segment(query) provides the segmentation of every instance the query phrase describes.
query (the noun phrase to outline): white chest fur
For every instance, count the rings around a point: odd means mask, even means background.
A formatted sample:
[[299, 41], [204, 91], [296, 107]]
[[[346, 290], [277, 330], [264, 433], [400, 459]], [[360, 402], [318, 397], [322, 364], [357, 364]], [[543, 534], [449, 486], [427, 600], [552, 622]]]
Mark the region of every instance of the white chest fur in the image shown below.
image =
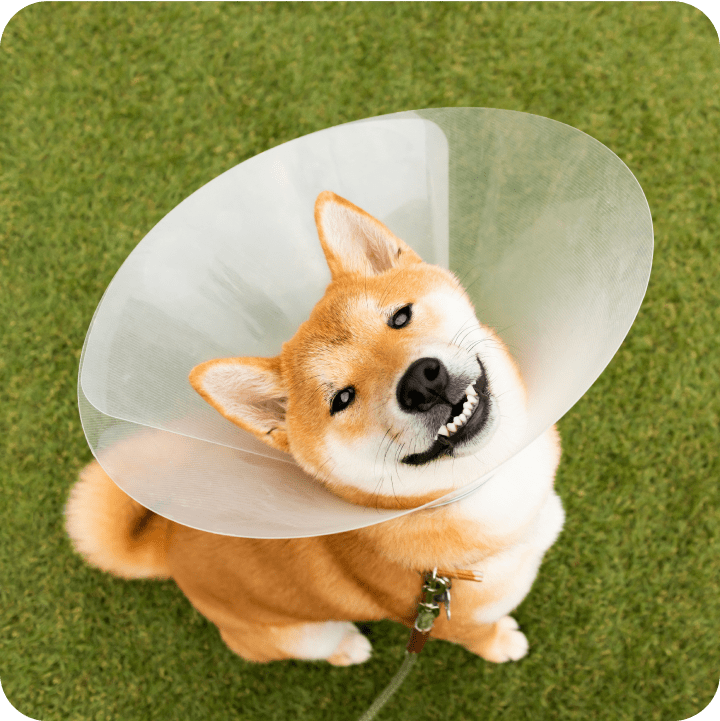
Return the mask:
[[[459, 517], [477, 522], [483, 529], [483, 535], [495, 540], [501, 544], [524, 540], [528, 533], [534, 535], [542, 530], [536, 526], [542, 522], [543, 510], [550, 495], [554, 495], [553, 482], [560, 454], [557, 432], [551, 428], [501, 467], [488, 482], [477, 491], [454, 505], [454, 511]], [[560, 528], [554, 530], [556, 536]]]
[[[478, 589], [478, 605], [474, 613], [476, 622], [491, 623], [503, 617], [519, 604], [528, 592], [534, 580], [544, 554], [556, 540], [564, 524], [564, 513], [560, 500], [553, 489], [554, 474], [559, 460], [560, 451], [557, 433], [553, 427], [503, 466], [488, 483], [476, 493], [457, 503], [455, 511], [459, 517], [476, 522], [493, 551], [470, 567], [482, 573], [483, 581]], [[482, 598], [493, 599], [488, 604]]]

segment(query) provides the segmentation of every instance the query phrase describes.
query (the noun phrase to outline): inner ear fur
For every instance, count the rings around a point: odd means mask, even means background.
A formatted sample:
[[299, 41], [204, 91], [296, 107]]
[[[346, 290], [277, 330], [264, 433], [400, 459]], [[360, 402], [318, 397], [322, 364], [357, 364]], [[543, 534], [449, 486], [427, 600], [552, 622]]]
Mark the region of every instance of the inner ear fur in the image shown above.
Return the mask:
[[377, 275], [395, 267], [422, 262], [421, 258], [405, 243], [394, 235], [385, 225], [347, 200], [329, 191], [324, 191], [318, 196], [315, 206], [315, 220], [320, 240], [332, 277], [345, 273], [357, 273], [363, 275]]
[[195, 367], [191, 372], [189, 378], [191, 385], [207, 402], [228, 419], [272, 447], [285, 452], [289, 451], [286, 426], [286, 409], [287, 397], [280, 369], [280, 358], [249, 358], [212, 359]]

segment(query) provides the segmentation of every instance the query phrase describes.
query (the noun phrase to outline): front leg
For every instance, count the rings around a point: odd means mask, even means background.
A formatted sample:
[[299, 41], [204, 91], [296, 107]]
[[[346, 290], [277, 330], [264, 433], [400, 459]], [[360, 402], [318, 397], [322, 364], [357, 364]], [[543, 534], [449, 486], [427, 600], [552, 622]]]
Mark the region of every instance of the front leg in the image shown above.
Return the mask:
[[507, 615], [494, 622], [486, 624], [480, 623], [464, 624], [462, 628], [454, 619], [446, 630], [440, 622], [431, 635], [462, 645], [470, 651], [491, 662], [500, 663], [519, 660], [527, 654], [529, 646], [527, 639], [521, 631], [515, 619]]
[[450, 622], [442, 613], [432, 631], [433, 636], [460, 644], [489, 661], [500, 662], [522, 658], [528, 652], [528, 642], [515, 620], [507, 615], [520, 604], [529, 591], [536, 576], [545, 550], [545, 544], [540, 545], [524, 542], [484, 560], [471, 569], [482, 573], [483, 580], [478, 582], [459, 580], [453, 581]]
[[528, 642], [515, 620], [507, 615], [522, 602], [532, 586], [544, 554], [557, 538], [563, 525], [564, 514], [559, 498], [551, 492], [536, 520], [521, 542], [489, 557], [471, 568], [483, 574], [483, 581], [454, 581], [452, 591], [451, 622], [441, 615], [433, 629], [432, 636], [455, 642], [490, 661], [501, 662], [522, 658], [528, 652]]
[[[533, 564], [535, 568], [515, 569], [524, 571], [522, 579], [515, 575], [498, 574], [498, 563], [485, 563], [484, 579], [480, 582], [470, 581], [454, 581], [452, 590], [451, 617], [449, 621], [444, 613], [437, 619], [431, 636], [456, 643], [487, 660], [496, 663], [519, 660], [527, 654], [529, 646], [527, 639], [514, 619], [507, 614], [519, 604], [529, 589], [535, 576], [538, 564]], [[510, 560], [506, 558], [503, 567]]]

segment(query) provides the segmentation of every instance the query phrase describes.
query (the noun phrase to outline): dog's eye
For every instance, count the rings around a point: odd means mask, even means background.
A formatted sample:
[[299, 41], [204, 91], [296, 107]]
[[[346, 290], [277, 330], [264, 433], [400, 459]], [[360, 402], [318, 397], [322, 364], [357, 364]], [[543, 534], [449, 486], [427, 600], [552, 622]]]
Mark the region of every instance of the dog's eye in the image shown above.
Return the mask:
[[398, 310], [391, 318], [387, 324], [392, 328], [401, 328], [406, 326], [410, 322], [412, 315], [412, 307], [410, 304]]
[[355, 391], [353, 387], [347, 387], [336, 394], [333, 399], [331, 405], [331, 415], [341, 411], [348, 407], [354, 399], [355, 395]]

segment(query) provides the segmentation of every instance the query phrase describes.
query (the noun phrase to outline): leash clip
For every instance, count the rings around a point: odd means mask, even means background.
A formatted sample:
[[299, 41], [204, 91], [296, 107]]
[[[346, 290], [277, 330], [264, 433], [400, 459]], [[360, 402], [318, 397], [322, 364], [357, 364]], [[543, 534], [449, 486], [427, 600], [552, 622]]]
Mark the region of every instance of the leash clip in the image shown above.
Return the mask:
[[421, 590], [421, 597], [418, 603], [417, 615], [407, 647], [409, 653], [418, 653], [422, 650], [436, 619], [440, 613], [440, 606], [444, 604], [447, 619], [450, 620], [450, 589], [453, 581], [448, 577], [437, 574], [437, 567], [430, 572], [425, 573]]

